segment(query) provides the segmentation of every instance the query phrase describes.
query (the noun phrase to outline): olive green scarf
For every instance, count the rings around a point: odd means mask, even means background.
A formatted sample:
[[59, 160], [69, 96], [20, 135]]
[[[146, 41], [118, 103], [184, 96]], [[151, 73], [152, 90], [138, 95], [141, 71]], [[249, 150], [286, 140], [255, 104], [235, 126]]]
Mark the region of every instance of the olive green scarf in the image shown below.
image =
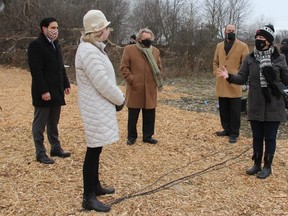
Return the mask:
[[157, 64], [155, 59], [152, 53], [152, 46], [151, 46], [148, 48], [143, 48], [138, 41], [136, 44], [138, 49], [142, 52], [143, 52], [146, 57], [151, 68], [153, 72], [154, 79], [157, 85], [158, 89], [162, 88], [163, 85], [162, 84], [160, 73], [160, 71]]

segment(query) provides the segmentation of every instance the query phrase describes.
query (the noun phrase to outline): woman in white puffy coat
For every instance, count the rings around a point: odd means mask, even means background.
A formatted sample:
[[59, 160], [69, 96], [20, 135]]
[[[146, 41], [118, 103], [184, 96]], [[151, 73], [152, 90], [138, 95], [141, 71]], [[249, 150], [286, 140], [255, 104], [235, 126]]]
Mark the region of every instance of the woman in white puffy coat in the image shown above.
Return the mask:
[[111, 207], [99, 201], [95, 196], [114, 193], [116, 189], [102, 187], [99, 180], [99, 159], [102, 148], [105, 145], [113, 143], [119, 140], [117, 120], [115, 105], [121, 106], [124, 102], [124, 97], [122, 92], [116, 84], [115, 71], [104, 49], [106, 45], [102, 42], [108, 39], [110, 31], [107, 26], [111, 23], [106, 20], [105, 14], [98, 10], [91, 10], [86, 13], [83, 19], [85, 34], [81, 37], [81, 41], [77, 50], [75, 62], [76, 70], [76, 75], [78, 91], [78, 103], [80, 111], [84, 124], [87, 143], [87, 148], [83, 168], [83, 177], [84, 191], [82, 207], [86, 209], [107, 212]]

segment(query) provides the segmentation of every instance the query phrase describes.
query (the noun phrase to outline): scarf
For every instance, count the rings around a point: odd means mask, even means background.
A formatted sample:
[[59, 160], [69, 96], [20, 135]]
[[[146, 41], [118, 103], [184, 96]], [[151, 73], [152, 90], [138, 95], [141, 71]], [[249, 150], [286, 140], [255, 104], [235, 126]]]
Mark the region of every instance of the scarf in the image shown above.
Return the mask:
[[228, 43], [226, 39], [224, 41], [224, 49], [227, 56], [229, 52], [234, 44], [235, 40], [233, 40]]
[[268, 50], [262, 51], [260, 51], [255, 48], [254, 49], [254, 55], [256, 59], [257, 60], [259, 61], [260, 73], [260, 83], [262, 88], [265, 87], [267, 87], [267, 81], [264, 76], [263, 73], [263, 68], [266, 67], [272, 67], [271, 58], [271, 56], [274, 51], [274, 47], [271, 46]]
[[151, 46], [148, 48], [144, 48], [139, 44], [141, 43], [137, 42], [136, 45], [139, 50], [145, 55], [152, 70], [154, 79], [159, 90], [163, 86], [162, 83], [160, 73], [160, 71], [157, 64], [155, 59], [152, 53], [152, 46]]
[[274, 51], [274, 47], [270, 47], [269, 49], [264, 51], [260, 51], [256, 49], [254, 49], [254, 55], [257, 61], [259, 61], [260, 73], [260, 82], [262, 90], [262, 92], [264, 95], [265, 99], [268, 103], [271, 102], [271, 95], [269, 91], [268, 92], [268, 87], [272, 89], [271, 90], [272, 94], [278, 98], [280, 98], [281, 94], [277, 85], [275, 82], [277, 77], [275, 72], [272, 66], [271, 59], [272, 54]]

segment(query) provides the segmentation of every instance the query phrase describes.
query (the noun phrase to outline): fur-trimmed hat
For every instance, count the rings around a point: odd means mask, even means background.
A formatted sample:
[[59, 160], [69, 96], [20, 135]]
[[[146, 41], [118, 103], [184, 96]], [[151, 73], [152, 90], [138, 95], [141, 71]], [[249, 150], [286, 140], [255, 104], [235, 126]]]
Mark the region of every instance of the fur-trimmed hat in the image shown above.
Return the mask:
[[84, 15], [83, 20], [83, 24], [85, 32], [85, 34], [87, 34], [93, 32], [97, 32], [107, 27], [111, 22], [108, 22], [104, 14], [99, 10], [90, 10]]
[[256, 31], [255, 38], [259, 35], [263, 36], [270, 44], [274, 44], [273, 43], [275, 37], [275, 33], [274, 26], [271, 24], [263, 26], [258, 30]]

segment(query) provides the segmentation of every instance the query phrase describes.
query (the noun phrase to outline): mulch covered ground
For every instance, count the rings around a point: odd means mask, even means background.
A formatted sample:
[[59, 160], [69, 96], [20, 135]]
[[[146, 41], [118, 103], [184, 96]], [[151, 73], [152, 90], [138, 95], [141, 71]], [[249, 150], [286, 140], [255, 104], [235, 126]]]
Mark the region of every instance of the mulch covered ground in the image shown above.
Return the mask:
[[[126, 145], [126, 136], [127, 108], [118, 113], [118, 119], [121, 138], [119, 142], [105, 147], [101, 156], [100, 175], [103, 184], [116, 187], [116, 194], [98, 197], [101, 201], [112, 204], [112, 210], [106, 215], [166, 215], [288, 215], [288, 149], [287, 140], [283, 139], [279, 140], [273, 165], [273, 174], [268, 179], [260, 180], [253, 176], [247, 176], [244, 171], [252, 164], [251, 157], [251, 137], [242, 135], [236, 144], [229, 144], [227, 137], [221, 138], [214, 136], [215, 131], [221, 130], [218, 113], [188, 111], [160, 102], [157, 111], [156, 132], [155, 136], [160, 142], [156, 145], [145, 144], [141, 142], [141, 128], [139, 123], [139, 139], [135, 145], [131, 146]], [[67, 97], [67, 105], [63, 109], [59, 127], [62, 146], [65, 150], [73, 152], [71, 158], [64, 159], [54, 158], [57, 162], [52, 165], [44, 165], [35, 161], [35, 150], [31, 134], [31, 124], [33, 117], [33, 108], [31, 104], [30, 89], [31, 78], [29, 72], [21, 69], [0, 67], [0, 215], [96, 215], [101, 213], [83, 211], [81, 207], [82, 195], [82, 166], [86, 147], [83, 127], [77, 105], [77, 86], [72, 85], [72, 94]], [[159, 95], [159, 101], [185, 98], [188, 94], [175, 91], [176, 85], [168, 85]], [[46, 138], [45, 143], [48, 153], [50, 148]]]

